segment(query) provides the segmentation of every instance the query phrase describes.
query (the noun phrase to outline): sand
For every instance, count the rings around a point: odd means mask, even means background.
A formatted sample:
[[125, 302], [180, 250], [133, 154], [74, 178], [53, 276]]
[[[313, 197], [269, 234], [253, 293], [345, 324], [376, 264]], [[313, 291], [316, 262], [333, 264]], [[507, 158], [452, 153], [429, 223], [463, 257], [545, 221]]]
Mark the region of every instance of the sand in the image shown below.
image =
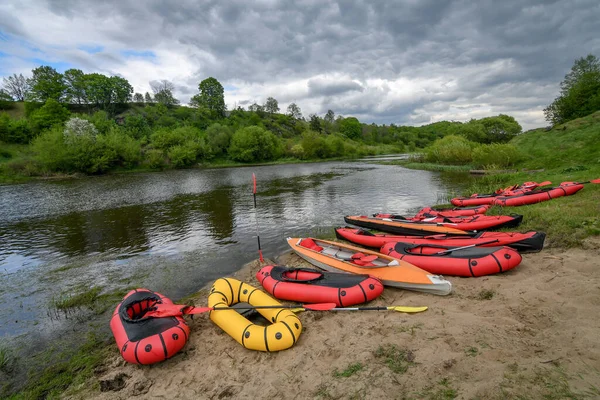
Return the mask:
[[[122, 360], [115, 346], [115, 353], [97, 373], [97, 379], [106, 392], [83, 392], [85, 398], [111, 399], [143, 398], [220, 399], [301, 399], [310, 398], [401, 399], [422, 398], [426, 399], [585, 398], [600, 398], [600, 274], [598, 270], [599, 243], [590, 240], [584, 249], [551, 249], [524, 255], [522, 264], [514, 270], [500, 275], [477, 278], [447, 278], [453, 282], [454, 292], [449, 296], [437, 296], [389, 288], [370, 305], [429, 305], [429, 310], [419, 314], [404, 314], [390, 311], [376, 312], [307, 312], [299, 314], [305, 329], [294, 348], [276, 353], [265, 353], [246, 350], [209, 320], [208, 315], [198, 315], [189, 323], [192, 330], [189, 342], [181, 353], [162, 363], [150, 366], [129, 365]], [[254, 262], [244, 267], [234, 277], [260, 287], [254, 276], [261, 264]], [[294, 254], [286, 253], [276, 260], [279, 264], [310, 266]], [[205, 305], [208, 287], [198, 293], [196, 305]]]

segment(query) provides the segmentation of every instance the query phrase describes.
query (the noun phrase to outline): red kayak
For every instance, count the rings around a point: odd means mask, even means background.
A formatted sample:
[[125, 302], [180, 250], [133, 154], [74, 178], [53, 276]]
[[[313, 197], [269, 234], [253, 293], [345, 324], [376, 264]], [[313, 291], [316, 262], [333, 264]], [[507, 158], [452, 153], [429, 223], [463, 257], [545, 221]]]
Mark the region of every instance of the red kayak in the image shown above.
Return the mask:
[[444, 275], [452, 275], [468, 277], [475, 277], [505, 272], [519, 265], [522, 259], [521, 255], [515, 250], [508, 247], [479, 247], [463, 248], [450, 246], [432, 245], [417, 245], [399, 242], [390, 242], [381, 247], [381, 253], [406, 261], [432, 273]]
[[523, 216], [518, 214], [495, 216], [478, 215], [458, 217], [449, 217], [437, 216], [421, 219], [417, 219], [416, 217], [408, 218], [399, 215], [385, 214], [374, 214], [372, 217], [382, 219], [389, 219], [393, 221], [407, 221], [415, 223], [432, 223], [439, 224], [443, 226], [450, 226], [465, 231], [472, 231], [487, 230], [514, 227], [518, 226], [522, 222]]
[[399, 236], [384, 234], [374, 234], [366, 230], [359, 228], [341, 227], [335, 229], [337, 237], [363, 246], [375, 248], [380, 248], [385, 244], [389, 242], [402, 242], [416, 244], [438, 245], [459, 247], [476, 244], [480, 247], [485, 247], [508, 246], [522, 253], [529, 252], [538, 252], [542, 250], [546, 234], [543, 232], [532, 231], [524, 233], [512, 232], [479, 232], [471, 236], [459, 236], [442, 234], [426, 236]]
[[478, 205], [480, 206], [466, 207], [446, 208], [438, 209], [430, 207], [426, 207], [422, 209], [416, 213], [415, 218], [418, 217], [427, 218], [435, 216], [453, 217], [464, 216], [471, 216], [479, 214], [485, 214], [491, 206], [489, 205]]
[[328, 272], [305, 268], [294, 268], [290, 269], [280, 266], [266, 266], [257, 272], [256, 277], [266, 291], [278, 299], [307, 303], [335, 303], [339, 307], [350, 306], [370, 301], [378, 297], [383, 291], [384, 287], [380, 280], [365, 274], [355, 274]]
[[584, 187], [583, 183], [573, 182], [563, 182], [557, 187], [529, 191], [527, 192], [509, 196], [497, 196], [494, 200], [494, 205], [505, 206], [518, 206], [538, 203], [559, 197], [572, 195], [576, 193]]
[[540, 183], [532, 182], [526, 182], [520, 185], [509, 186], [509, 187], [496, 190], [494, 193], [484, 194], [474, 194], [469, 197], [464, 197], [454, 198], [450, 201], [453, 205], [461, 207], [483, 205], [494, 205], [495, 201], [498, 196], [517, 196], [531, 191], [537, 188], [552, 183], [548, 181]]

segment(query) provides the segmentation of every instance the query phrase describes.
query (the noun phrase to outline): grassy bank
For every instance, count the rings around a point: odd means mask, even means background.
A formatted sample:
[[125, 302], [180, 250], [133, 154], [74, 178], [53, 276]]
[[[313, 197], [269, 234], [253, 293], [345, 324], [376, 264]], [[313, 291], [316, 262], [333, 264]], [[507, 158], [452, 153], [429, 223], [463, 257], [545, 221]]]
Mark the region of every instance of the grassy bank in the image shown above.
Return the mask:
[[[499, 188], [527, 181], [550, 181], [555, 185], [568, 181], [586, 181], [600, 177], [600, 112], [557, 126], [550, 130], [542, 129], [527, 132], [514, 138], [510, 143], [519, 149], [522, 154], [521, 160], [514, 167], [518, 172], [471, 177], [469, 184], [463, 193], [449, 193], [447, 200], [456, 195], [468, 196], [474, 193], [490, 193]], [[538, 230], [547, 232], [547, 245], [557, 247], [581, 247], [587, 237], [600, 235], [600, 218], [598, 214], [598, 204], [600, 204], [600, 185], [586, 184], [585, 188], [575, 195], [531, 205], [518, 207], [493, 207], [487, 214], [494, 215], [513, 213], [524, 214], [524, 219], [519, 231]], [[397, 163], [409, 168], [439, 171], [464, 170], [471, 167], [467, 165], [442, 165], [412, 161]], [[540, 170], [534, 172], [527, 170]]]

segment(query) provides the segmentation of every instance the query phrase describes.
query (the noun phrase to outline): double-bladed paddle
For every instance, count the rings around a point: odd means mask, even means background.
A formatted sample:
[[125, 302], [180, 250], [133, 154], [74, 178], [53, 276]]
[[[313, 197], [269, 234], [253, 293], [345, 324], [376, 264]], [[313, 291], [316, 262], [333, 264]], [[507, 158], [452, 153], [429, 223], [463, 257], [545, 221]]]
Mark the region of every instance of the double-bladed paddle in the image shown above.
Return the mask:
[[316, 304], [303, 304], [285, 305], [263, 306], [222, 307], [198, 307], [182, 305], [164, 304], [155, 304], [152, 309], [144, 314], [144, 318], [152, 317], [156, 318], [173, 317], [185, 315], [193, 315], [212, 311], [227, 310], [267, 309], [290, 309], [295, 312], [304, 311], [392, 311], [407, 313], [416, 313], [424, 311], [429, 307], [385, 306], [361, 307], [336, 307], [336, 303], [318, 303]]

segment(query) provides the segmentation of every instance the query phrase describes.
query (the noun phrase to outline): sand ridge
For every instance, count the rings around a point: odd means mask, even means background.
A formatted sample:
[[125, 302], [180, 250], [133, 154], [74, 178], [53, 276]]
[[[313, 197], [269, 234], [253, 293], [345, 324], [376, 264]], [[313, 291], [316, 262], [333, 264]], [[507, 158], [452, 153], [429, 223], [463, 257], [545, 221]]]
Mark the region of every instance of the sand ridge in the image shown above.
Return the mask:
[[[120, 389], [85, 394], [86, 398], [110, 399], [143, 398], [217, 399], [238, 398], [283, 399], [325, 398], [389, 399], [459, 399], [550, 398], [600, 398], [600, 319], [597, 314], [600, 303], [600, 275], [597, 270], [598, 246], [593, 245], [586, 249], [549, 249], [540, 253], [524, 255], [520, 266], [504, 274], [477, 278], [447, 277], [452, 281], [454, 290], [450, 296], [437, 296], [389, 288], [370, 305], [427, 305], [431, 309], [421, 314], [404, 314], [390, 311], [374, 312], [306, 312], [299, 314], [305, 328], [296, 345], [288, 350], [276, 353], [265, 353], [246, 350], [209, 320], [208, 315], [199, 315], [190, 321], [191, 333], [189, 342], [181, 353], [162, 363], [149, 366], [130, 365], [124, 362], [117, 351], [98, 372], [97, 377], [104, 387], [115, 382]], [[261, 264], [257, 261], [247, 265], [233, 276], [260, 288], [254, 276]], [[290, 266], [311, 266], [291, 252], [278, 257], [277, 263]], [[209, 286], [198, 293], [196, 305], [205, 305]]]

